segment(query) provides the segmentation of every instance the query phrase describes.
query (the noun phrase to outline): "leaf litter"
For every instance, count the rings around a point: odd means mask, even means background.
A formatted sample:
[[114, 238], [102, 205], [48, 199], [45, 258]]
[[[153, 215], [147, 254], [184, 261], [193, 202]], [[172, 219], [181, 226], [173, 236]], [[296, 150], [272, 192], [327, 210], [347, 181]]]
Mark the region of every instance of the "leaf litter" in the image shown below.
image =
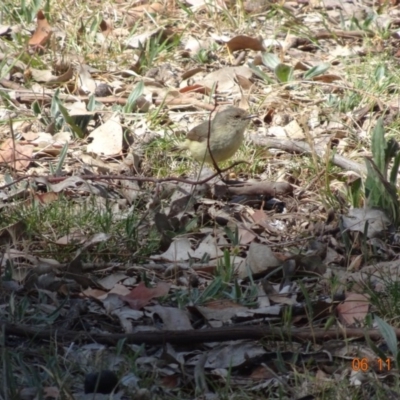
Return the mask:
[[[397, 362], [394, 342], [400, 335], [395, 321], [398, 257], [396, 180], [398, 167], [396, 63], [398, 40], [398, 9], [382, 1], [378, 11], [368, 2], [288, 1], [284, 3], [244, 2], [213, 1], [108, 3], [101, 9], [94, 5], [90, 12], [66, 1], [45, 9], [13, 9], [0, 28], [0, 117], [0, 218], [1, 320], [6, 368], [13, 372], [27, 365], [43, 374], [40, 380], [14, 373], [1, 373], [8, 380], [3, 397], [24, 393], [24, 398], [89, 398], [83, 383], [90, 374], [111, 370], [120, 382], [111, 398], [201, 398], [228, 392], [231, 398], [272, 398], [279, 392], [290, 398], [299, 398], [294, 376], [307, 376], [325, 380], [325, 388], [305, 378], [300, 392], [313, 398], [357, 395], [367, 399], [400, 390], [388, 377]], [[225, 182], [186, 157], [172, 152], [181, 132], [206, 119], [220, 105], [236, 105], [258, 114], [249, 129], [248, 140], [234, 159], [248, 161], [227, 168]], [[41, 352], [44, 342], [55, 339], [64, 353], [55, 370]], [[10, 1], [0, 7], [5, 16], [11, 9]], [[375, 373], [386, 383], [383, 389], [373, 378]], [[17, 46], [22, 56], [14, 57]]]

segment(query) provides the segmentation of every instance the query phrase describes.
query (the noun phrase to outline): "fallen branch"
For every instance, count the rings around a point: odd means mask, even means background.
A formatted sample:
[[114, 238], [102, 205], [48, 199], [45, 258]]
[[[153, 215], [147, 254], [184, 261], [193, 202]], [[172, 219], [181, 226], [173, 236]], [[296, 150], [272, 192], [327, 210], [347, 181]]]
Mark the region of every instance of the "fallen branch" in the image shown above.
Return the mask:
[[[320, 328], [316, 329], [306, 328], [290, 330], [265, 326], [230, 326], [219, 328], [200, 330], [150, 331], [127, 334], [101, 334], [82, 331], [77, 332], [68, 330], [48, 328], [48, 329], [0, 322], [0, 329], [8, 336], [16, 336], [34, 340], [52, 340], [68, 342], [89, 343], [95, 342], [102, 344], [115, 346], [122, 340], [129, 344], [149, 344], [153, 345], [169, 343], [174, 344], [198, 344], [206, 342], [217, 342], [248, 339], [257, 340], [284, 340], [305, 341], [322, 342], [333, 339], [364, 338], [366, 333], [373, 340], [381, 340], [383, 335], [377, 330], [364, 330], [360, 328], [341, 328], [326, 330]], [[394, 329], [396, 336], [400, 340], [400, 329]]]
[[[217, 172], [200, 181], [194, 181], [182, 178], [173, 177], [163, 178], [156, 178], [137, 176], [115, 175], [96, 175], [92, 174], [86, 175], [72, 175], [78, 177], [83, 180], [99, 181], [102, 180], [123, 180], [143, 182], [163, 183], [164, 182], [179, 182], [192, 185], [201, 185], [208, 182], [220, 174]], [[64, 176], [60, 177], [50, 176], [26, 175], [16, 179], [12, 182], [6, 185], [0, 186], [0, 190], [7, 188], [27, 179], [40, 180], [49, 183], [59, 183], [71, 177], [69, 176]], [[238, 161], [227, 167], [219, 171], [221, 172], [225, 172], [236, 166], [247, 162], [243, 161]]]
[[237, 195], [256, 196], [260, 195], [272, 197], [278, 196], [291, 195], [293, 194], [293, 186], [286, 182], [273, 182], [260, 181], [256, 182], [237, 182], [233, 185], [228, 185], [216, 184], [214, 188], [214, 192], [215, 196], [220, 197], [230, 195]]

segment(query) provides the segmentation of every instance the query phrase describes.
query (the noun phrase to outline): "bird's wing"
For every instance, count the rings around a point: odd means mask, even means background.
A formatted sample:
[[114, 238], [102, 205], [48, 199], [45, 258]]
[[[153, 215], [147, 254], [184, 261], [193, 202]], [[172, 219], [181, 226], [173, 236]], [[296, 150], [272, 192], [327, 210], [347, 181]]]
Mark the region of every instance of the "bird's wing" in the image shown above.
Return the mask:
[[189, 140], [193, 141], [202, 142], [207, 140], [209, 129], [207, 129], [213, 125], [209, 126], [209, 121], [204, 121], [204, 122], [197, 126], [193, 128], [187, 133], [186, 138]]

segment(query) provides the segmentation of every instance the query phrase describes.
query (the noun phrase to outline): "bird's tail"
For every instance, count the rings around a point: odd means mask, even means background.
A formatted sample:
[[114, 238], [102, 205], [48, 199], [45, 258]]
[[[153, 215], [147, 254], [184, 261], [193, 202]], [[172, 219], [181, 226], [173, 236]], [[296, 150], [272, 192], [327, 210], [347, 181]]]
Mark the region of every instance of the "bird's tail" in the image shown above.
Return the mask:
[[179, 143], [171, 148], [171, 152], [174, 152], [179, 153], [187, 149], [187, 145], [186, 147], [185, 142], [180, 142], [182, 143]]

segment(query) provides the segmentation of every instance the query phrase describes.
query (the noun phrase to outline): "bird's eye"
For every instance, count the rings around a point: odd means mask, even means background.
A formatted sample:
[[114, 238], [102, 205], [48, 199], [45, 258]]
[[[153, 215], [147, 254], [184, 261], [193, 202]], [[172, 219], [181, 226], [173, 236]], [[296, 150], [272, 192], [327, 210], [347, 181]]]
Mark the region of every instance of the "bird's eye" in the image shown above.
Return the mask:
[[238, 114], [236, 115], [235, 116], [236, 119], [240, 119], [241, 117], [242, 116]]

